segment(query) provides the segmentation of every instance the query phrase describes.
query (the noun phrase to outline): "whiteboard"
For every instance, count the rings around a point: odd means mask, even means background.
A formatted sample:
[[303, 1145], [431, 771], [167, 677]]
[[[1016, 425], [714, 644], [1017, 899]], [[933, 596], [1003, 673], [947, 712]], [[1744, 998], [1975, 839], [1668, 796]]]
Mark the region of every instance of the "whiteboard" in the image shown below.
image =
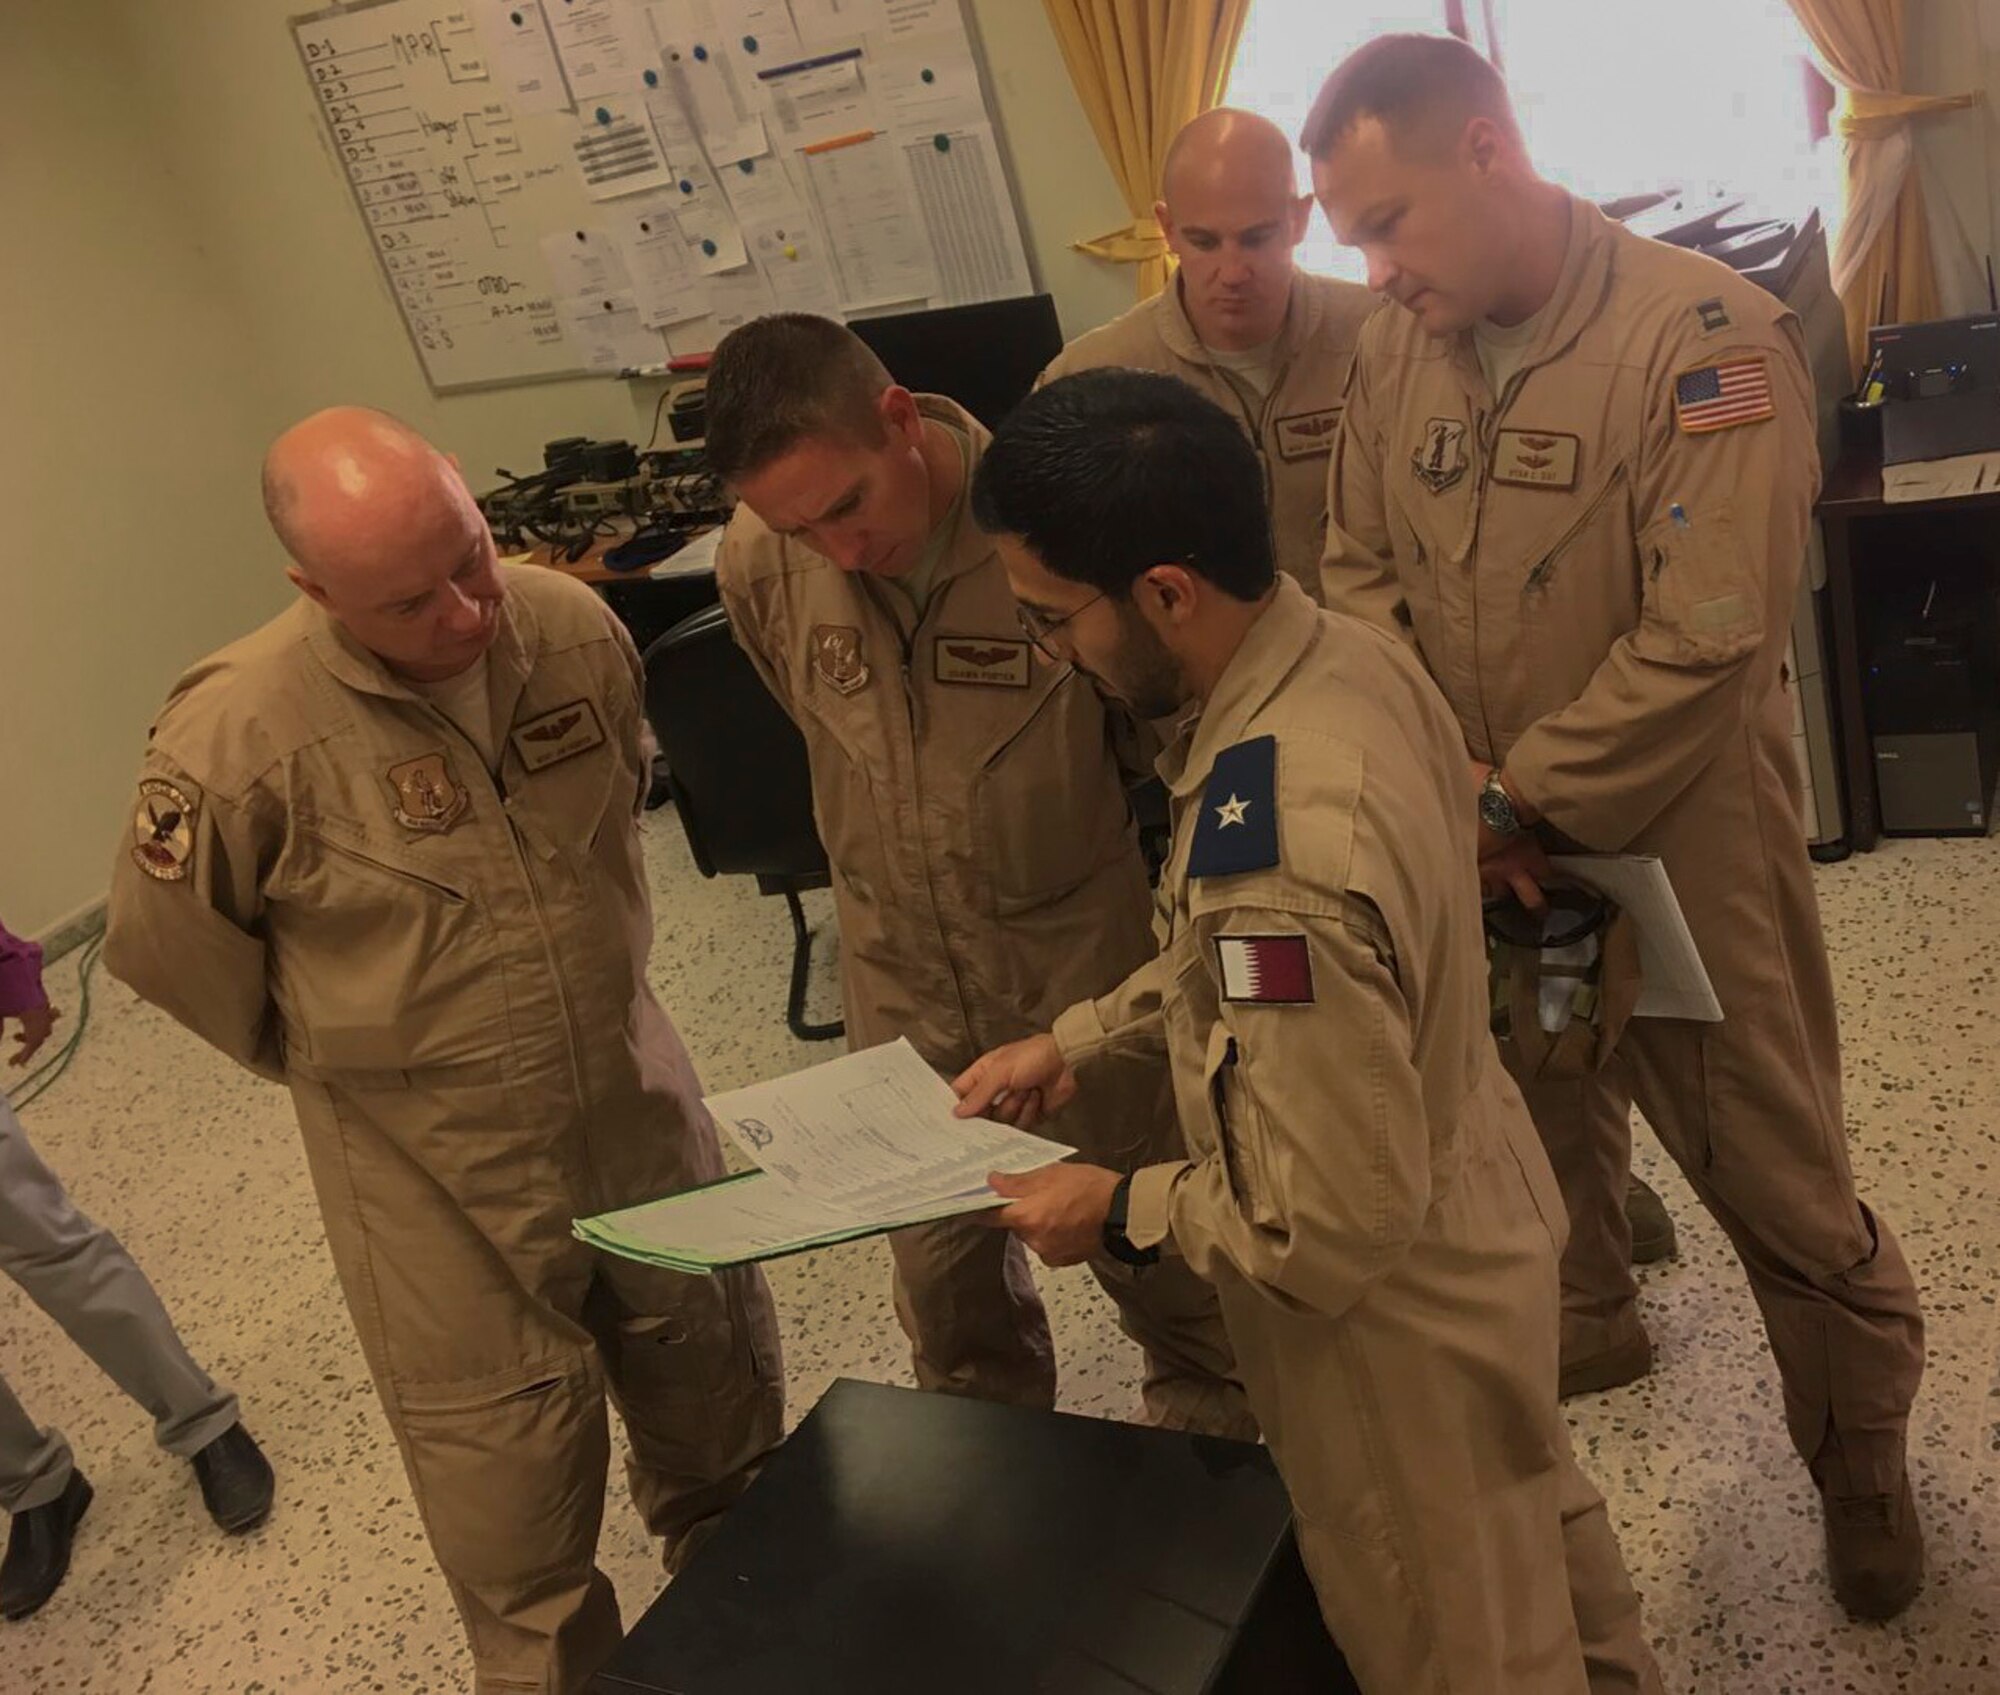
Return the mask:
[[333, 153], [431, 387], [438, 392], [584, 375], [658, 371], [669, 357], [708, 351], [736, 324], [771, 310], [806, 310], [846, 319], [1034, 293], [1014, 195], [961, 0], [471, 0], [367, 0], [290, 20], [302, 67]]

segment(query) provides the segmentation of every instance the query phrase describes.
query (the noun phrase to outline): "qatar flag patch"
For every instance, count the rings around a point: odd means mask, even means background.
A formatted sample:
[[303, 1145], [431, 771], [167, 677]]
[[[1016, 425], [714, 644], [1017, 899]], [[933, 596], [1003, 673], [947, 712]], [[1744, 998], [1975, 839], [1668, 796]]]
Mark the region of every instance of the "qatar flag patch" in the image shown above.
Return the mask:
[[1285, 935], [1221, 936], [1214, 938], [1224, 1002], [1267, 1004], [1312, 1004], [1315, 1000], [1307, 938], [1300, 934]]

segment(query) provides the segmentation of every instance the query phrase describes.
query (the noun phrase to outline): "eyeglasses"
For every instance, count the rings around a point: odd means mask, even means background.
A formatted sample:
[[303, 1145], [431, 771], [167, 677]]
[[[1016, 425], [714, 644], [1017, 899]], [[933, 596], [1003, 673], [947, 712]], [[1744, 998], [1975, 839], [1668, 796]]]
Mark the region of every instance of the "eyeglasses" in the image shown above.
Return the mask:
[[1017, 618], [1026, 636], [1045, 657], [1060, 663], [1070, 656], [1050, 646], [1047, 639], [1097, 601], [1107, 598], [1106, 591], [1100, 591], [1061, 617], [1047, 621], [1026, 606], [1017, 604]]

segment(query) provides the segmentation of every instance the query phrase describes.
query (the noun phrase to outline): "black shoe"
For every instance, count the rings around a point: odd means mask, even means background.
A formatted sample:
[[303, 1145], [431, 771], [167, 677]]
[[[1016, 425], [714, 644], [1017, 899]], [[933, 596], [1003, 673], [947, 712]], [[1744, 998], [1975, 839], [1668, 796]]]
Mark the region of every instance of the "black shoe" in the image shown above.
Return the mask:
[[251, 1530], [268, 1518], [274, 1494], [274, 1472], [258, 1445], [239, 1421], [190, 1458], [209, 1514], [223, 1531], [234, 1534]]
[[4, 1560], [0, 1560], [0, 1616], [16, 1621], [34, 1613], [50, 1599], [67, 1574], [76, 1529], [93, 1499], [93, 1489], [81, 1472], [73, 1468], [62, 1493], [53, 1501], [13, 1514]]

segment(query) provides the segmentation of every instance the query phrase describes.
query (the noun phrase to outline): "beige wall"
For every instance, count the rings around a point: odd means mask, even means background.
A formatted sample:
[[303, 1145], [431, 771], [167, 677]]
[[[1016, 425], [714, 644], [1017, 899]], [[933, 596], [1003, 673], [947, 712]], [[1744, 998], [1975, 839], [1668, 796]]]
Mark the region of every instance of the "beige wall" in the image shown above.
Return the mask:
[[39, 933], [97, 898], [107, 877], [151, 712], [182, 665], [280, 605], [282, 584], [269, 559], [251, 466], [278, 411], [246, 338], [241, 303], [229, 297], [198, 226], [176, 212], [184, 190], [159, 143], [142, 67], [89, 5], [0, 7], [0, 224], [9, 234], [0, 278], [0, 684], [0, 916], [13, 929]]
[[[99, 895], [149, 714], [182, 665], [266, 616], [282, 602], [282, 579], [256, 505], [255, 466], [265, 440], [291, 418], [334, 400], [371, 403], [399, 414], [460, 455], [476, 487], [502, 465], [526, 469], [554, 435], [642, 436], [660, 388], [606, 379], [540, 384], [441, 398], [430, 395], [323, 134], [285, 23], [306, 0], [81, 0], [79, 4], [0, 7], [0, 216], [16, 238], [0, 287], [7, 311], [7, 377], [0, 389], [0, 486], [11, 498], [0, 573], [0, 786], [8, 810], [0, 859], [0, 914], [17, 930], [39, 931]], [[973, 0], [1038, 271], [1073, 335], [1129, 305], [1133, 276], [1068, 249], [1126, 216], [1037, 0]]]

